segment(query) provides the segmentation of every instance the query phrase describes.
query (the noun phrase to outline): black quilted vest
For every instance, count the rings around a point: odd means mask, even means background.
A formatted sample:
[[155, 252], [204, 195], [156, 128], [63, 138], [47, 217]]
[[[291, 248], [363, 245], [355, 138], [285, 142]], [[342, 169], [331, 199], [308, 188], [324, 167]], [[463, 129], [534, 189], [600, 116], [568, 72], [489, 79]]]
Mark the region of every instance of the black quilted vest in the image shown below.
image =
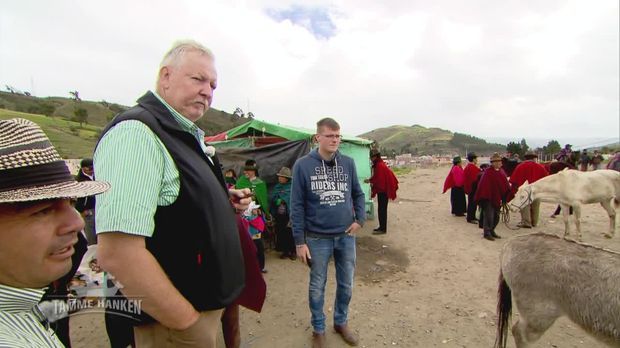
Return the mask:
[[[138, 105], [116, 116], [104, 130], [102, 136], [115, 125], [125, 120], [137, 120], [147, 125], [160, 139], [170, 154], [180, 174], [180, 187], [179, 196], [171, 206], [158, 206], [155, 215], [155, 228], [152, 238], [146, 238], [146, 247], [155, 257], [176, 288], [199, 311], [223, 308], [233, 302], [240, 294], [244, 286], [244, 266], [235, 216], [229, 201], [219, 163], [214, 155], [212, 164], [202, 150], [195, 137], [183, 130], [168, 110], [150, 91], [138, 100]], [[153, 321], [148, 315], [144, 315], [140, 318], [143, 323]], [[139, 173], [127, 173], [127, 175], [139, 175]]]

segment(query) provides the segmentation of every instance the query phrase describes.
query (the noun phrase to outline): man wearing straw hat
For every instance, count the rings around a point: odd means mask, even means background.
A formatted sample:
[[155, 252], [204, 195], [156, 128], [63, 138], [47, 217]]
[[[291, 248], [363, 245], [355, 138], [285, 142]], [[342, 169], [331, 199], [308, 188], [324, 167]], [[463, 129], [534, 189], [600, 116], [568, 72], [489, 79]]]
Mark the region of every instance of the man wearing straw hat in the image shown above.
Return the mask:
[[44, 293], [44, 287], [68, 273], [72, 265], [72, 257], [78, 233], [84, 226], [84, 222], [74, 207], [72, 199], [98, 194], [110, 188], [107, 183], [95, 181], [77, 182], [41, 128], [30, 121], [22, 119], [0, 120], [0, 347], [59, 347], [63, 346], [49, 326], [47, 319], [38, 305]]
[[133, 331], [137, 347], [215, 347], [222, 309], [235, 301], [244, 287], [244, 266], [232, 201], [236, 209], [245, 209], [250, 202], [250, 189], [227, 191], [217, 156], [208, 156], [203, 133], [195, 124], [209, 108], [218, 81], [212, 52], [195, 41], [182, 41], [175, 44], [161, 62], [155, 91], [143, 95], [136, 106], [116, 116], [104, 130], [94, 155], [95, 171], [100, 179], [110, 182], [114, 188], [96, 200], [96, 221], [98, 241], [98, 260], [104, 269], [112, 274], [124, 287], [122, 291], [125, 297], [142, 299], [142, 315]]

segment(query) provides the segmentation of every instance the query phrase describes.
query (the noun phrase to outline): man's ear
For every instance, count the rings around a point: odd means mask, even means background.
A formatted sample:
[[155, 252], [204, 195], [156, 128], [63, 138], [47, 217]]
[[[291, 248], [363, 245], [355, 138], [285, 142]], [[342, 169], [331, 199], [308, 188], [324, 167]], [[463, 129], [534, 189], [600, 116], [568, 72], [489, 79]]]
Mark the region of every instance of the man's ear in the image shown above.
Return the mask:
[[169, 85], [170, 73], [170, 67], [166, 66], [164, 66], [160, 68], [159, 72], [159, 76], [158, 81], [159, 79], [160, 88], [167, 89]]

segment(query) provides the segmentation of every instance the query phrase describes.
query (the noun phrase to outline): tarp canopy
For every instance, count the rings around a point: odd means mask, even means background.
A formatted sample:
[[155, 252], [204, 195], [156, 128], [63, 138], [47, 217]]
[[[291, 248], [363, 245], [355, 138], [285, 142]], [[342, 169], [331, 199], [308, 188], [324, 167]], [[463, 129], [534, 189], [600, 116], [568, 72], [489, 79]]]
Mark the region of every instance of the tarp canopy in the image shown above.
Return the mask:
[[[316, 133], [312, 130], [285, 125], [274, 124], [254, 119], [227, 131], [214, 136], [205, 138], [207, 142], [213, 142], [225, 140], [230, 140], [234, 138], [253, 136], [254, 137], [259, 137], [268, 135], [281, 137], [287, 140], [305, 140], [310, 138]], [[372, 141], [362, 138], [351, 136], [343, 135], [343, 142], [354, 143], [354, 144], [371, 146]]]
[[[217, 149], [217, 153], [224, 170], [232, 169], [240, 176], [246, 159], [254, 159], [259, 167], [259, 175], [270, 187], [277, 182], [276, 173], [284, 166], [292, 168], [296, 160], [310, 152], [315, 145], [313, 141], [314, 131], [290, 126], [272, 124], [264, 121], [253, 120], [212, 137], [205, 137], [206, 141]], [[355, 162], [359, 181], [366, 196], [366, 209], [369, 219], [374, 216], [374, 209], [370, 195], [370, 186], [362, 181], [371, 175], [369, 152], [372, 141], [361, 138], [344, 135], [338, 151], [352, 158]], [[225, 132], [227, 141], [219, 141]]]

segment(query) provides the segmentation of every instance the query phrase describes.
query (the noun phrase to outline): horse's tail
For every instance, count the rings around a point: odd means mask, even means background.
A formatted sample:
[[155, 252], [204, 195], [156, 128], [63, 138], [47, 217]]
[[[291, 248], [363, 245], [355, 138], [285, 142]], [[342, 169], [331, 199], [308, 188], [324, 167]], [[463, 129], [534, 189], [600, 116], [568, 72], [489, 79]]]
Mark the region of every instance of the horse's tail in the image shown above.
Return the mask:
[[497, 318], [497, 330], [494, 348], [505, 348], [506, 346], [508, 334], [507, 335], [509, 321], [512, 309], [512, 298], [510, 289], [504, 278], [502, 270], [500, 269], [498, 289]]

